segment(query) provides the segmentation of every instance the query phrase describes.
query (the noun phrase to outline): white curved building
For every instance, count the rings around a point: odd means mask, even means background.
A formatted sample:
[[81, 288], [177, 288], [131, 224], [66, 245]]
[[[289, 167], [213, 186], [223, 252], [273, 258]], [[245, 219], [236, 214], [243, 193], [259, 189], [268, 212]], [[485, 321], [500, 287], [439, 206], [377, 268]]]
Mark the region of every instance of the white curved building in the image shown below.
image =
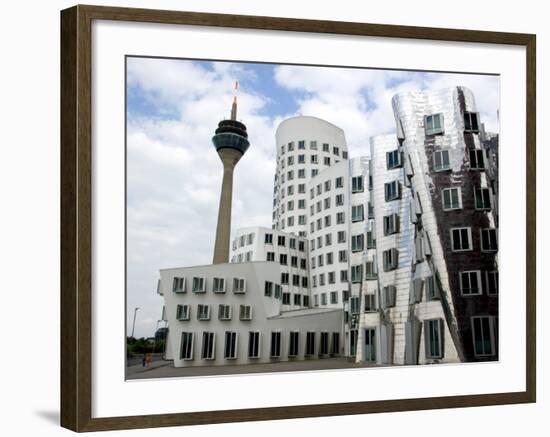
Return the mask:
[[297, 116], [283, 121], [276, 130], [277, 163], [274, 181], [273, 228], [301, 236], [307, 236], [307, 217], [308, 199], [306, 191], [306, 184], [321, 171], [348, 158], [347, 146], [344, 133], [342, 129], [328, 122], [318, 118], [309, 116]]

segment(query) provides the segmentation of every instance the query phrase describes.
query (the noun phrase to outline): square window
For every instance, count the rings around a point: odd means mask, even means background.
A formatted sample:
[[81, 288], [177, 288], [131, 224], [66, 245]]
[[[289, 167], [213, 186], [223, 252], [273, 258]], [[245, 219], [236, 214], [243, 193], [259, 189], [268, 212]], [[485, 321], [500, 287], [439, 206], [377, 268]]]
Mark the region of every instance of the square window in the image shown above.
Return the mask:
[[446, 211], [460, 209], [462, 208], [461, 190], [458, 186], [454, 188], [446, 188], [442, 190], [442, 194], [443, 210]]
[[436, 135], [444, 133], [444, 119], [442, 113], [425, 116], [425, 132], [426, 136]]
[[472, 243], [471, 228], [467, 227], [462, 228], [453, 228], [450, 230], [451, 236], [452, 250], [455, 252], [472, 250]]

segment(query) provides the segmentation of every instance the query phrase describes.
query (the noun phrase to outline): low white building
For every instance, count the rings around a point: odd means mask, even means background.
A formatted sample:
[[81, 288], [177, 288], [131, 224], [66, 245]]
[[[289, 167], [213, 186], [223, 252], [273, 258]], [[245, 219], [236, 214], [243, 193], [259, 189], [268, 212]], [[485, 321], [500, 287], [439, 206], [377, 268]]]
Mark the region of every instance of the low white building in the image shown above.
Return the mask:
[[259, 363], [320, 358], [343, 354], [342, 329], [342, 311], [330, 309], [300, 310], [282, 312], [282, 288], [280, 284], [280, 268], [278, 263], [268, 262], [246, 262], [168, 269], [161, 270], [159, 293], [163, 294], [167, 310], [166, 314], [169, 325], [168, 347], [176, 367]]

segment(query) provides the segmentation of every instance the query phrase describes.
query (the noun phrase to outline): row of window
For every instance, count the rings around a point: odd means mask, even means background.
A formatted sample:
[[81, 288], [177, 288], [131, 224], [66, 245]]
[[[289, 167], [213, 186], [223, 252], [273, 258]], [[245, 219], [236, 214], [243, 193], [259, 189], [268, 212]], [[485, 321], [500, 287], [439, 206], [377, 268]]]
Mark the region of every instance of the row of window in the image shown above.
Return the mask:
[[[292, 237], [288, 237], [288, 246], [290, 249], [294, 249], [298, 248], [299, 251], [304, 252], [305, 250], [305, 242]], [[277, 246], [286, 247], [287, 237], [283, 235], [279, 235], [277, 238]], [[273, 245], [273, 234], [266, 232], [264, 242], [266, 244]]]
[[[317, 332], [306, 332], [304, 345], [301, 344], [299, 331], [292, 331], [288, 333], [287, 357], [297, 357], [301, 354], [302, 346], [304, 356], [323, 356], [338, 355], [340, 351], [340, 333], [319, 332], [319, 341], [316, 342]], [[239, 332], [225, 331], [223, 339], [223, 358], [230, 360], [237, 359], [239, 350], [238, 344]], [[202, 336], [202, 342], [200, 352], [200, 358], [204, 360], [214, 360], [216, 356], [216, 332], [203, 331]], [[195, 332], [181, 332], [180, 359], [185, 360], [194, 360], [194, 354]], [[260, 358], [261, 350], [261, 331], [248, 331], [248, 342], [246, 350], [247, 358], [254, 359]], [[284, 332], [274, 330], [270, 335], [269, 358], [282, 358]]]
[[[376, 241], [374, 231], [367, 231], [366, 233], [354, 234], [351, 237], [351, 252], [359, 252], [365, 249], [372, 249], [376, 247]], [[336, 243], [339, 244], [346, 243], [346, 231], [342, 230], [335, 233], [326, 233], [310, 240], [310, 248], [312, 252], [325, 246], [331, 246], [333, 242], [333, 235], [336, 235]], [[340, 262], [347, 261], [347, 255], [342, 253], [347, 251], [340, 251], [340, 258], [344, 257]], [[313, 261], [311, 267], [315, 268], [315, 264]], [[318, 265], [322, 265], [322, 261], [320, 261]], [[327, 264], [332, 263], [327, 261]], [[318, 230], [322, 228], [319, 226]]]
[[[296, 256], [290, 256], [290, 266], [294, 268], [299, 268], [304, 270], [307, 269], [306, 260], [305, 258], [299, 258]], [[288, 260], [288, 254], [279, 254], [279, 263], [282, 265], [289, 265]], [[275, 262], [275, 253], [270, 251], [266, 252], [266, 260]], [[299, 260], [299, 265], [298, 263]]]
[[[191, 305], [187, 304], [178, 304], [176, 308], [176, 319], [179, 321], [187, 321], [191, 320]], [[211, 318], [211, 305], [207, 304], [197, 304], [196, 319], [200, 321], [209, 321]], [[218, 320], [227, 321], [232, 320], [232, 306], [225, 304], [219, 304], [218, 309]], [[239, 320], [244, 321], [248, 321], [252, 320], [252, 307], [249, 305], [239, 305]]]
[[[425, 132], [426, 136], [440, 135], [444, 134], [444, 117], [442, 113], [435, 114], [427, 115], [424, 118], [424, 124]], [[465, 111], [463, 115], [464, 127], [465, 132], [475, 133], [479, 133], [479, 115], [477, 112], [473, 112]]]
[[[280, 159], [280, 167], [285, 169], [285, 162], [287, 166], [291, 166], [295, 164], [306, 164], [306, 154], [298, 154], [295, 161], [295, 156], [288, 156], [285, 160], [282, 156]], [[309, 157], [309, 163], [314, 164], [319, 164], [319, 155], [315, 154], [311, 154]], [[323, 156], [323, 164], [327, 166], [331, 165], [331, 156]], [[338, 163], [340, 161], [334, 158], [334, 163]]]
[[[306, 140], [301, 140], [297, 142], [297, 150], [306, 150]], [[318, 150], [318, 145], [317, 141], [313, 140], [309, 142], [309, 150]], [[286, 150], [289, 152], [293, 152], [295, 149], [295, 142], [288, 142]], [[327, 143], [322, 143], [322, 151], [329, 153], [331, 152], [331, 146]], [[340, 148], [336, 146], [332, 146], [332, 153], [336, 156], [340, 156]], [[342, 151], [342, 158], [346, 160], [348, 156], [347, 151]], [[281, 154], [285, 154], [285, 146], [284, 143], [281, 147]]]
[[[219, 277], [214, 277], [210, 282], [204, 277], [195, 276], [191, 278], [191, 284], [190, 291], [197, 293], [206, 293], [208, 283], [211, 283], [210, 291], [217, 293], [225, 293], [227, 282], [225, 278]], [[188, 278], [184, 277], [173, 277], [172, 291], [176, 293], [183, 293], [187, 292], [187, 286]], [[233, 293], [246, 293], [246, 280], [243, 278], [233, 278], [232, 285], [232, 289]]]
[[[438, 150], [433, 153], [432, 163], [434, 172], [439, 172], [446, 171], [451, 169], [450, 154], [450, 150], [443, 149], [445, 150]], [[485, 170], [485, 162], [483, 152], [483, 150], [479, 149], [472, 149], [468, 151], [469, 161], [469, 166], [470, 170]]]
[[[484, 315], [471, 317], [473, 349], [475, 357], [486, 357], [495, 356], [497, 352], [498, 322], [498, 318], [494, 316], [488, 316]], [[423, 321], [424, 339], [424, 353], [427, 360], [444, 359], [445, 323], [443, 319], [437, 318], [435, 319], [427, 319]], [[377, 327], [373, 327], [364, 329], [363, 359], [367, 362], [376, 362], [378, 353], [377, 348], [376, 335]], [[352, 356], [356, 354], [357, 349], [356, 345], [358, 337], [356, 329], [350, 332], [350, 353]]]
[[[285, 176], [290, 180], [294, 180], [294, 170], [289, 170], [286, 174], [281, 171], [280, 180], [281, 184], [285, 184]], [[298, 179], [306, 179], [306, 168], [298, 168], [296, 173]], [[319, 168], [312, 168], [310, 174], [312, 178], [316, 177], [319, 173]], [[276, 183], [279, 179], [278, 174], [275, 174], [274, 180]], [[274, 194], [277, 189], [277, 183], [274, 187]], [[281, 167], [284, 168], [284, 165]]]
[[[457, 252], [469, 251], [473, 250], [472, 233], [470, 227], [463, 227], [459, 228], [452, 228], [450, 231], [451, 243], [452, 251]], [[481, 251], [489, 252], [498, 250], [498, 245], [497, 230], [493, 228], [480, 229], [480, 241]]]
[[242, 235], [238, 238], [234, 240], [232, 246], [233, 250], [236, 250], [238, 246], [239, 247], [244, 247], [245, 245], [249, 245], [253, 244], [254, 240], [254, 233], [250, 233], [248, 234], [244, 234]]

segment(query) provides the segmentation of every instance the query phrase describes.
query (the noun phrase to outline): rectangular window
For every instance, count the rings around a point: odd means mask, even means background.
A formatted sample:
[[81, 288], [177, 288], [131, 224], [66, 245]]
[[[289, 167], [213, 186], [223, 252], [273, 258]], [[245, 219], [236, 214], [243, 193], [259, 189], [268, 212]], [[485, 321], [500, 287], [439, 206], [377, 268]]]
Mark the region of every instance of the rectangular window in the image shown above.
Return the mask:
[[322, 147], [323, 152], [330, 152], [329, 144], [325, 143], [324, 144], [323, 142]]
[[344, 212], [340, 212], [336, 214], [336, 223], [339, 224], [344, 224], [345, 222], [345, 214]]
[[348, 271], [346, 270], [341, 270], [340, 273], [340, 282], [348, 282]]
[[401, 187], [399, 181], [393, 181], [389, 183], [385, 183], [385, 200], [388, 201], [399, 199], [401, 194]]
[[464, 115], [464, 128], [465, 132], [470, 132], [475, 133], [479, 132], [479, 121], [478, 117], [479, 117], [478, 113], [474, 112], [466, 112], [465, 110]]
[[331, 160], [331, 158], [329, 157], [324, 157], [323, 159], [324, 165], [329, 166], [330, 166]]
[[305, 148], [305, 142], [304, 140], [300, 140], [299, 142], [298, 140], [298, 149], [300, 150], [304, 150]]
[[461, 189], [460, 187], [456, 187], [452, 188], [446, 188], [442, 190], [442, 194], [443, 210], [446, 211], [460, 209], [462, 208]]
[[305, 178], [305, 169], [299, 169], [298, 172], [298, 178]]
[[383, 288], [382, 293], [382, 297], [385, 309], [386, 308], [395, 307], [396, 295], [396, 287], [393, 285], [389, 285], [384, 287]]
[[451, 168], [450, 161], [449, 150], [439, 150], [434, 152], [433, 157], [433, 170], [436, 172], [449, 170]]
[[345, 250], [340, 250], [339, 252], [338, 261], [341, 262], [347, 262], [347, 251]]
[[482, 292], [481, 287], [481, 274], [479, 270], [473, 271], [460, 272], [460, 283], [462, 295], [466, 296], [477, 295], [481, 295]]
[[202, 293], [206, 291], [206, 283], [205, 278], [201, 277], [193, 277], [192, 286], [192, 291], [196, 293]]
[[299, 350], [299, 332], [290, 332], [289, 335], [289, 351], [288, 356], [290, 357], [294, 357], [298, 356]]
[[288, 142], [288, 151], [290, 152], [294, 150], [294, 142], [290, 142], [289, 144]]
[[325, 356], [329, 355], [329, 336], [328, 332], [321, 332], [320, 337], [320, 346], [319, 355]]
[[352, 177], [352, 193], [362, 192], [364, 191], [363, 176], [356, 176]]
[[333, 304], [337, 304], [338, 302], [338, 293], [337, 291], [334, 291], [330, 292], [330, 303]]
[[469, 151], [470, 165], [470, 169], [473, 170], [482, 170], [485, 168], [484, 161], [483, 150], [477, 149], [472, 149]]
[[376, 342], [375, 338], [376, 330], [375, 328], [369, 328], [364, 330], [365, 338], [365, 347], [364, 356], [366, 362], [376, 362], [376, 345], [375, 347]]
[[360, 263], [359, 265], [355, 265], [351, 266], [351, 279], [352, 283], [357, 283], [362, 281], [362, 266]]
[[287, 265], [287, 255], [285, 254], [280, 254], [280, 264], [283, 265]]
[[436, 135], [444, 133], [444, 118], [442, 113], [425, 116], [425, 132], [426, 136]]
[[386, 157], [387, 169], [390, 170], [396, 168], [401, 167], [402, 164], [401, 159], [401, 154], [397, 149], [386, 153]]
[[351, 246], [351, 248], [352, 252], [356, 252], [361, 251], [364, 249], [364, 234], [359, 234], [357, 235], [352, 235]]
[[363, 205], [355, 205], [353, 206], [352, 207], [352, 222], [356, 222], [364, 220], [364, 210]]
[[295, 286], [299, 286], [300, 282], [300, 276], [298, 275], [292, 275], [292, 285]]
[[368, 218], [370, 219], [374, 219], [374, 207], [370, 201], [369, 201], [367, 205], [368, 213]]
[[331, 217], [332, 216], [328, 215], [324, 217], [324, 227], [328, 227], [331, 226]]
[[303, 297], [303, 306], [305, 307], [309, 307], [310, 303], [309, 300], [309, 296], [305, 295]]
[[496, 229], [492, 228], [480, 229], [481, 237], [481, 251], [498, 251], [498, 244], [497, 233]]
[[472, 243], [471, 228], [467, 227], [462, 228], [452, 228], [450, 231], [451, 235], [452, 249], [455, 252], [472, 250]]
[[398, 250], [394, 248], [391, 249], [383, 251], [383, 265], [384, 271], [388, 271], [396, 269], [398, 265]]
[[364, 303], [364, 308], [365, 312], [376, 312], [377, 308], [376, 307], [376, 295], [374, 294], [367, 294], [363, 297], [365, 298]]
[[237, 332], [225, 331], [224, 356], [225, 359], [237, 359]]
[[285, 246], [285, 236], [278, 236], [278, 246]]
[[219, 305], [218, 314], [218, 319], [224, 321], [231, 320], [231, 306], [229, 305], [221, 304]]
[[234, 278], [233, 281], [233, 292], [236, 293], [245, 293], [246, 289], [245, 284], [245, 279], [241, 278]]
[[244, 321], [248, 321], [252, 320], [252, 307], [249, 305], [240, 305], [239, 318], [240, 320]]
[[340, 334], [337, 332], [333, 332], [332, 335], [332, 341], [331, 354], [334, 355], [339, 355], [340, 351]]
[[336, 206], [340, 206], [344, 205], [344, 195], [342, 194], [338, 194], [337, 196], [336, 194], [335, 202]]
[[225, 293], [226, 289], [225, 288], [225, 279], [223, 278], [219, 278], [215, 277], [214, 279], [213, 277], [213, 292], [216, 293]]
[[298, 250], [302, 252], [305, 250], [305, 242], [303, 241], [299, 241], [298, 244]]
[[434, 300], [439, 299], [439, 291], [437, 285], [435, 276], [430, 276], [425, 278], [426, 286], [426, 294], [427, 300]]
[[472, 322], [472, 332], [475, 356], [479, 357], [488, 356], [492, 356], [496, 354], [496, 343], [495, 322], [495, 318], [492, 316], [475, 316], [471, 318]]
[[259, 358], [260, 356], [260, 332], [249, 332], [248, 351], [248, 357], [251, 358]]
[[332, 244], [332, 234], [328, 233], [330, 234], [325, 234], [325, 246], [328, 246]]
[[281, 332], [271, 332], [270, 354], [271, 359], [272, 358], [278, 358], [280, 357], [281, 345]]
[[317, 164], [318, 162], [318, 156], [316, 155], [311, 155], [311, 163], [313, 164]]
[[201, 358], [207, 360], [213, 360], [215, 357], [215, 332], [203, 332], [202, 345], [201, 354]]
[[298, 157], [298, 164], [305, 164], [305, 155], [303, 154], [299, 154]]
[[194, 341], [194, 336], [192, 332], [182, 332], [181, 337], [180, 355], [180, 359], [185, 360], [192, 360], [193, 358]]
[[197, 315], [197, 319], [201, 321], [211, 320], [210, 319], [210, 306], [205, 304], [199, 304], [198, 306]]
[[266, 260], [269, 261], [275, 261], [275, 253], [273, 252], [268, 251], [266, 255]]
[[313, 356], [315, 353], [315, 332], [307, 332], [306, 335], [306, 348], [305, 355], [308, 356]]
[[366, 264], [366, 279], [376, 279], [377, 275], [376, 269], [376, 265], [374, 261], [367, 261]]
[[384, 234], [385, 236], [393, 234], [399, 232], [399, 218], [398, 214], [390, 214], [392, 215], [384, 216], [383, 219], [383, 228]]
[[431, 319], [429, 320], [424, 320], [424, 329], [425, 349], [425, 353], [426, 359], [438, 359], [443, 358], [443, 343], [444, 323], [442, 319]]
[[183, 293], [186, 291], [185, 282], [186, 282], [184, 277], [174, 277], [173, 282], [173, 286], [172, 291], [176, 293]]
[[353, 314], [358, 314], [360, 313], [360, 309], [359, 298], [358, 296], [352, 296], [350, 300], [350, 313]]
[[282, 304], [285, 305], [290, 305], [290, 293], [286, 292], [282, 294]]
[[486, 274], [486, 291], [488, 295], [498, 295], [498, 271], [487, 271]]
[[294, 305], [296, 306], [300, 306], [301, 304], [301, 295], [299, 294], [294, 294]]
[[358, 331], [356, 330], [350, 330], [349, 341], [350, 347], [349, 352], [350, 350], [350, 356], [356, 356], [357, 350]]
[[180, 321], [185, 321], [190, 319], [190, 309], [189, 305], [177, 305], [176, 314], [176, 319]]
[[274, 298], [279, 299], [281, 298], [281, 291], [282, 289], [280, 285], [278, 284], [274, 284]]
[[273, 293], [273, 283], [269, 281], [265, 281], [264, 294], [264, 296], [271, 297]]
[[315, 141], [310, 141], [310, 149], [313, 150], [317, 150], [317, 142]]
[[490, 190], [487, 188], [475, 188], [475, 208], [479, 210], [490, 210], [491, 208]]
[[273, 234], [265, 234], [265, 244], [273, 244]]
[[376, 247], [376, 240], [374, 237], [374, 235], [373, 231], [367, 231], [367, 249], [372, 249]]
[[338, 188], [343, 188], [343, 177], [337, 177], [335, 181], [335, 187]]

